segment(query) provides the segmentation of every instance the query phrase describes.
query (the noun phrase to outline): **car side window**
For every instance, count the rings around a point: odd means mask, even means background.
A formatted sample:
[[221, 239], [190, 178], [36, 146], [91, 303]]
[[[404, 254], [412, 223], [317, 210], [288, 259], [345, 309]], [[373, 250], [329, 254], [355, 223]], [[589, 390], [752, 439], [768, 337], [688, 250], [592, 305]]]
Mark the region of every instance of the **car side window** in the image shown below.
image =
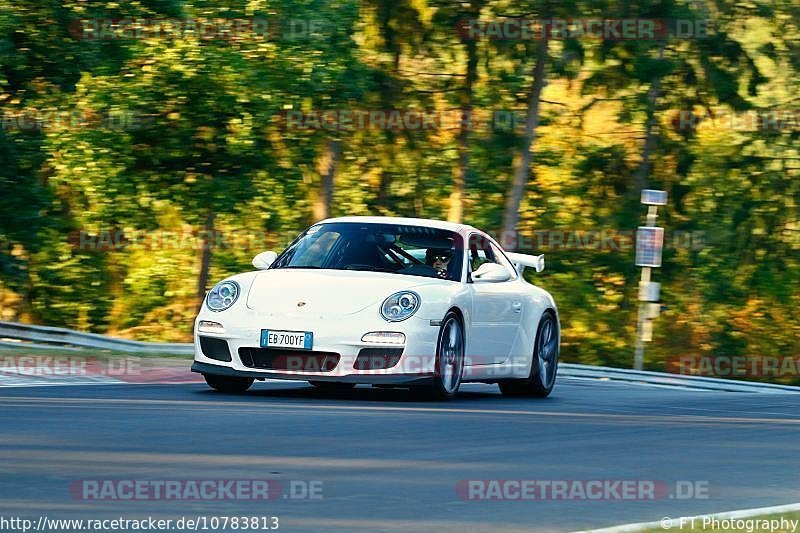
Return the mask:
[[503, 266], [508, 270], [511, 275], [511, 279], [515, 279], [517, 276], [517, 270], [498, 247], [492, 243], [489, 244], [490, 248], [492, 252], [496, 262]]
[[475, 271], [483, 264], [490, 262], [496, 262], [491, 259], [492, 258], [487, 256], [486, 250], [482, 249], [477, 249], [471, 256], [471, 271]]
[[470, 271], [474, 272], [482, 265], [486, 263], [495, 263], [500, 265], [507, 269], [511, 275], [511, 279], [516, 279], [517, 275], [516, 270], [498, 247], [485, 237], [474, 233], [470, 238], [469, 243], [469, 257]]
[[469, 244], [470, 254], [470, 263], [471, 271], [473, 272], [479, 268], [482, 264], [489, 262], [497, 263], [498, 262], [488, 240], [477, 234], [473, 234], [470, 238]]

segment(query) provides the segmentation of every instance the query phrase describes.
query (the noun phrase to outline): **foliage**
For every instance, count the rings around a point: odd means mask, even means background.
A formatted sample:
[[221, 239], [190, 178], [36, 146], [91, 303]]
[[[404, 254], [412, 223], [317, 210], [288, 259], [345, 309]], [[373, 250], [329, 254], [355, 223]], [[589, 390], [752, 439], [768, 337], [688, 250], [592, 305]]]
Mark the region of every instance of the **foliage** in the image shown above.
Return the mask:
[[[459, 3], [418, 0], [244, 0], [206, 1], [0, 0], [0, 285], [1, 317], [153, 340], [188, 340], [200, 290], [222, 277], [246, 269], [257, 251], [284, 246], [312, 220], [321, 201], [331, 215], [380, 214], [443, 218], [461, 212], [465, 221], [488, 230], [498, 230], [523, 141], [537, 41], [466, 39], [457, 30], [463, 20], [514, 17], [711, 19], [711, 34], [703, 38], [638, 40], [556, 39], [548, 45], [540, 113], [527, 184], [519, 208], [519, 233], [547, 255], [548, 269], [534, 280], [555, 294], [562, 316], [565, 360], [621, 366], [631, 366], [639, 275], [630, 245], [611, 249], [541, 243], [535, 237], [540, 230], [630, 232], [645, 221], [637, 193], [643, 184], [668, 190], [671, 201], [659, 214], [668, 236], [664, 267], [655, 271], [665, 308], [647, 352], [649, 368], [664, 369], [664, 361], [686, 354], [797, 355], [800, 347], [799, 177], [798, 48], [797, 7], [790, 2], [731, 2], [586, 0], [566, 6], [546, 1], [475, 0]], [[88, 40], [74, 34], [77, 19], [263, 19], [281, 24], [276, 32], [207, 39], [193, 34]], [[291, 128], [286, 112], [387, 111], [394, 109], [431, 113], [439, 119], [436, 128]], [[9, 119], [32, 110], [56, 110], [74, 117], [45, 127], [21, 128]], [[733, 112], [749, 118], [764, 110], [781, 110], [790, 123], [776, 129], [727, 120]], [[471, 108], [472, 124], [465, 135], [459, 114]], [[689, 110], [701, 118], [687, 128], [681, 120]], [[330, 202], [324, 190], [326, 176], [334, 181]], [[670, 237], [677, 231], [694, 242]]]

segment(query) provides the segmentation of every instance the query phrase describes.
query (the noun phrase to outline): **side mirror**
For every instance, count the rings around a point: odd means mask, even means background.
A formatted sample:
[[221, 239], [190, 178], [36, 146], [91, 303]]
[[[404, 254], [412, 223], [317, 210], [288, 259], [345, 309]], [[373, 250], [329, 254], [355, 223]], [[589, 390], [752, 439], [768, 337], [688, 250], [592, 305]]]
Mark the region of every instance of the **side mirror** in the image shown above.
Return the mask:
[[255, 268], [259, 270], [263, 270], [268, 269], [277, 257], [277, 253], [273, 251], [266, 251], [260, 253], [253, 258], [252, 264]]
[[509, 280], [511, 277], [511, 273], [506, 268], [499, 264], [488, 262], [481, 265], [476, 271], [472, 273], [472, 278], [474, 282], [501, 282]]

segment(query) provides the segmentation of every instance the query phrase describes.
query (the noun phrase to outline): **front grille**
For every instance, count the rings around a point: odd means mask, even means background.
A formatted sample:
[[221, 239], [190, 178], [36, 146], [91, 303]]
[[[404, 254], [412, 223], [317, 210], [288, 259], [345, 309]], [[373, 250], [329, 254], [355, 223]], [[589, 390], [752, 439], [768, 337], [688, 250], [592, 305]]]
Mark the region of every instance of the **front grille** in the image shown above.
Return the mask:
[[244, 366], [252, 368], [309, 372], [329, 372], [335, 369], [340, 359], [340, 354], [332, 352], [287, 350], [278, 348], [245, 348], [239, 348], [239, 356]]
[[221, 361], [228, 362], [232, 361], [232, 360], [227, 341], [224, 339], [200, 336], [199, 338], [201, 349], [204, 355], [209, 358]]
[[392, 368], [398, 364], [403, 352], [403, 348], [361, 348], [353, 366], [357, 370], [376, 370]]

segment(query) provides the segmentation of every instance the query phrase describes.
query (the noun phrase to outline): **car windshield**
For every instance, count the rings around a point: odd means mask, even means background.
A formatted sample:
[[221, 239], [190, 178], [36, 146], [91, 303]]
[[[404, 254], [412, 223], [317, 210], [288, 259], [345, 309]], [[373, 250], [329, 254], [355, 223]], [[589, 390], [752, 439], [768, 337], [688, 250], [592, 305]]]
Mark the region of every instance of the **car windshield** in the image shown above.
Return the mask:
[[462, 256], [461, 238], [456, 232], [420, 226], [349, 222], [314, 224], [283, 251], [270, 268], [307, 268], [341, 270], [375, 271], [459, 281], [461, 276]]

